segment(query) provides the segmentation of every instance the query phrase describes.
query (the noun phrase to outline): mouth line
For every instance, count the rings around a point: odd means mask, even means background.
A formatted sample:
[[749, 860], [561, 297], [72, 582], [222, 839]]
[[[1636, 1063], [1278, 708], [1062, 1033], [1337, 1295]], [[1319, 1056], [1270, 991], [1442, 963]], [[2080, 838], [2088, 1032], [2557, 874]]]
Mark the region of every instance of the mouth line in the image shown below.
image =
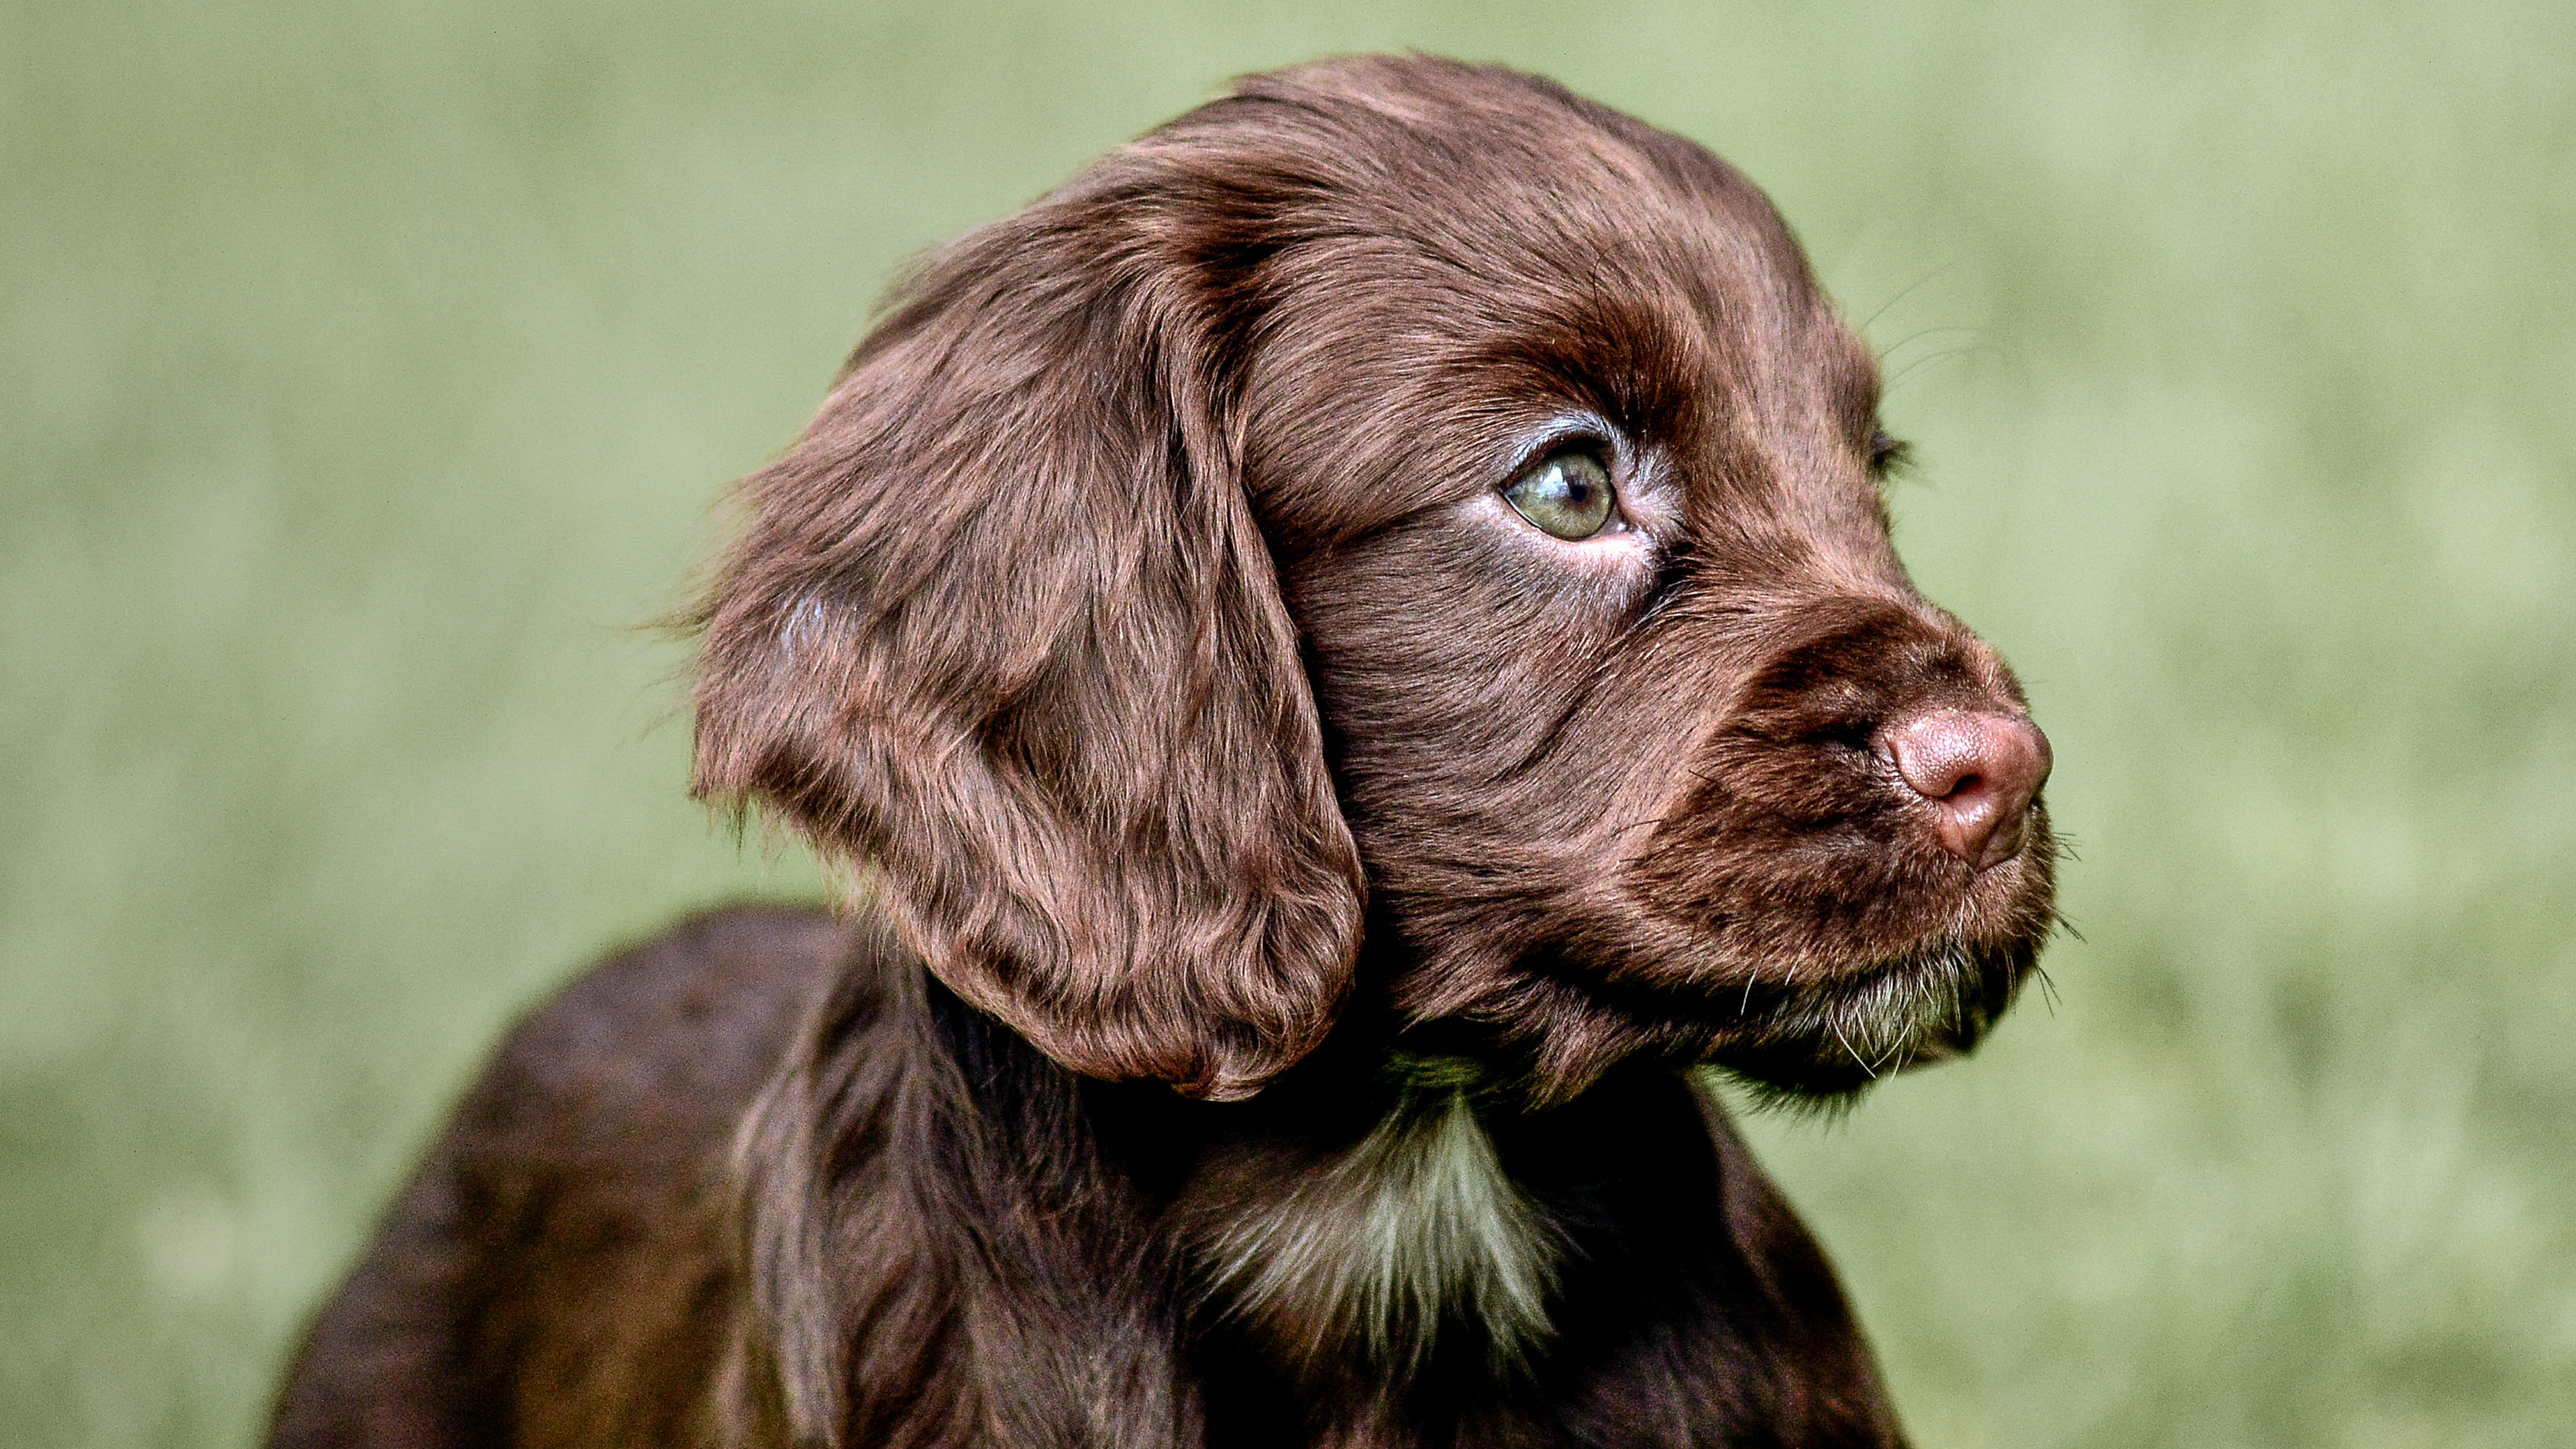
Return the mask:
[[2034, 974], [2043, 936], [1977, 940], [1944, 933], [1902, 951], [1841, 968], [1824, 981], [1763, 974], [1694, 982], [1621, 980], [1572, 953], [1541, 951], [1522, 958], [1515, 976], [1524, 995], [1456, 1006], [1414, 1019], [1413, 1028], [1436, 1033], [1442, 1019], [1465, 1031], [1472, 1047], [1521, 1064], [1540, 1099], [1563, 1100], [1578, 1092], [1616, 1061], [1639, 1057], [1677, 1068], [1706, 1067], [1725, 1072], [1753, 1091], [1758, 1105], [1833, 1108], [1897, 1071], [1966, 1054], [2008, 1009], [2023, 982]]

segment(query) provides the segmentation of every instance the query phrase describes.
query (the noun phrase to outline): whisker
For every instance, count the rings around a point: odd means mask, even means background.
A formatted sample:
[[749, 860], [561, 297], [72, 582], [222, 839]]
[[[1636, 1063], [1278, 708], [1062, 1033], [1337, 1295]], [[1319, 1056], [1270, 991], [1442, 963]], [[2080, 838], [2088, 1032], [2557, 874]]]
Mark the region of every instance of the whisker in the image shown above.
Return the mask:
[[1889, 310], [1924, 286], [1956, 269], [1961, 264], [1960, 260], [1953, 260], [1923, 275], [1905, 287], [1875, 310], [1860, 325], [1859, 330], [1865, 337], [1870, 327]]
[[1917, 373], [1948, 360], [1973, 354], [1980, 349], [1972, 346], [1940, 350], [1929, 354], [1910, 363], [1885, 385], [1892, 392]]
[[1839, 1022], [1828, 1022], [1829, 1026], [1834, 1035], [1857, 1065], [1860, 1065], [1871, 1080], [1876, 1081], [1878, 1074], [1869, 1063], [1863, 1060], [1858, 1052], [1854, 1050], [1844, 1036]]

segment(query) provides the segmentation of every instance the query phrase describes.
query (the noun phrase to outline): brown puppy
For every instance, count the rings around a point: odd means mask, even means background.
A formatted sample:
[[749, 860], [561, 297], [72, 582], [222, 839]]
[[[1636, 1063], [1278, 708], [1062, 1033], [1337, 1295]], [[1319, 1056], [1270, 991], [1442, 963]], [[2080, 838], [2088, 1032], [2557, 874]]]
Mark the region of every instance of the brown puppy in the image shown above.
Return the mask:
[[1881, 1445], [1899, 1437], [1828, 1267], [1687, 1069], [1712, 1062], [1774, 1094], [1823, 1096], [1970, 1046], [2012, 999], [2052, 921], [2045, 743], [1998, 657], [1912, 589], [1887, 539], [1877, 372], [1757, 190], [1705, 150], [1525, 76], [1424, 58], [1354, 58], [1254, 78], [925, 261], [794, 450], [744, 487], [748, 522], [705, 603], [697, 789], [773, 808], [859, 875], [848, 924], [781, 910], [706, 917], [591, 974], [518, 1029], [314, 1332], [279, 1410], [278, 1444]]

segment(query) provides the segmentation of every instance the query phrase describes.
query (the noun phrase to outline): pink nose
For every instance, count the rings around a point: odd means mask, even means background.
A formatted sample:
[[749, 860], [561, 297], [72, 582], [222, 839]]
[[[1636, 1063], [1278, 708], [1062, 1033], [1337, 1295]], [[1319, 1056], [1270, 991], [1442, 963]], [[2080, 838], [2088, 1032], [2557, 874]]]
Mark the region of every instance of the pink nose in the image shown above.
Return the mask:
[[1897, 721], [1881, 732], [1880, 747], [1908, 786], [1932, 807], [1936, 835], [1944, 849], [1982, 870], [2012, 858], [2022, 847], [2028, 805], [2051, 771], [2051, 749], [2043, 732], [2021, 714], [1979, 713], [1945, 707]]

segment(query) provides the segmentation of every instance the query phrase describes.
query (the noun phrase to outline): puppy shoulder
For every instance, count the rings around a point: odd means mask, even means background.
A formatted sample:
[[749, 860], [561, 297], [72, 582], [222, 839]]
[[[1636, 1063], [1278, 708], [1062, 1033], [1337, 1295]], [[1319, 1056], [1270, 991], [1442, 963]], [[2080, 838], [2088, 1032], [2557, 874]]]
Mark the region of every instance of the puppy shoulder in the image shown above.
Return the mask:
[[850, 972], [876, 970], [865, 932], [816, 908], [765, 904], [723, 907], [684, 919], [657, 936], [603, 958], [527, 1014], [506, 1036], [459, 1119], [505, 1139], [522, 1129], [559, 1148], [595, 1137], [603, 1149], [621, 1157], [655, 1143], [698, 1150], [724, 1138], [790, 1048], [800, 1023], [819, 996]]

